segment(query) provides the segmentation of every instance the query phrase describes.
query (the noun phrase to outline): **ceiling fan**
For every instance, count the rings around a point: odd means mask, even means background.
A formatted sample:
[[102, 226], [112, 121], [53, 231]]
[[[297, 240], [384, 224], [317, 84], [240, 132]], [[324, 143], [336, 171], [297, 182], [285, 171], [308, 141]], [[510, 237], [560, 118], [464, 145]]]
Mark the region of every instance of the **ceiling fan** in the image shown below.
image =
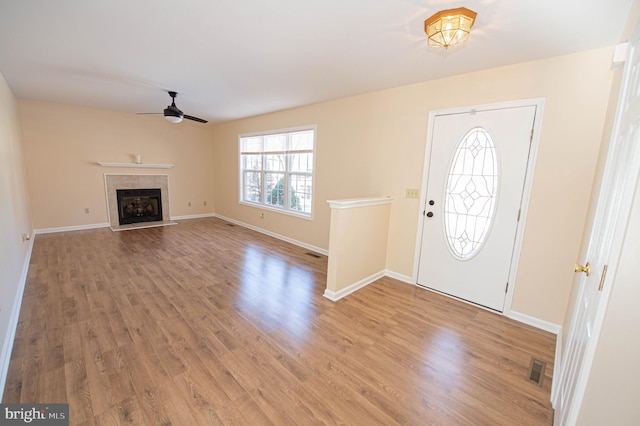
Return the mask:
[[[178, 93], [174, 91], [168, 91], [168, 93], [172, 99], [172, 103], [168, 107], [164, 109], [163, 116], [164, 114], [165, 119], [173, 123], [178, 123], [185, 119], [186, 119], [202, 123], [207, 123], [208, 121], [200, 118], [184, 114], [175, 104], [175, 99]], [[159, 113], [137, 113], [142, 115], [147, 114], [161, 114]]]

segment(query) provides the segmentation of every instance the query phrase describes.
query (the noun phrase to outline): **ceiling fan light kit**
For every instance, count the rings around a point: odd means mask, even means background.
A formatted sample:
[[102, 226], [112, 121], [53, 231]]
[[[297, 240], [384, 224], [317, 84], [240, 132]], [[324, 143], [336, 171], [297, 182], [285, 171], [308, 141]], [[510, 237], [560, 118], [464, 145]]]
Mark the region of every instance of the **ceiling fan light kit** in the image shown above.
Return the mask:
[[176, 116], [165, 114], [164, 116], [166, 120], [172, 123], [180, 123], [183, 119], [184, 118], [180, 116]]
[[431, 46], [447, 48], [464, 42], [468, 39], [471, 27], [473, 26], [477, 13], [466, 8], [465, 7], [440, 11], [425, 20], [425, 32], [428, 37], [428, 44]]

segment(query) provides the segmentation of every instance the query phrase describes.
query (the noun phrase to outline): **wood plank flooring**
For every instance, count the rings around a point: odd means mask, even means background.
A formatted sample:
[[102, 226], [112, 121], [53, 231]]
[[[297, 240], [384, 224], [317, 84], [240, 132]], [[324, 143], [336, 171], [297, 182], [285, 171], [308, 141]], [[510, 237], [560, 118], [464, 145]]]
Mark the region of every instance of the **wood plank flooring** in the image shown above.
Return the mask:
[[[549, 400], [555, 341], [555, 336], [518, 323], [501, 316], [386, 277], [335, 303], [322, 297], [326, 282], [327, 258], [309, 256], [306, 250], [214, 218], [183, 221], [176, 226], [117, 232], [101, 229], [36, 236], [3, 402], [8, 403], [69, 403], [71, 425], [141, 424], [148, 425], [304, 425], [327, 424], [366, 425], [551, 425], [553, 413]], [[542, 388], [526, 380], [531, 356], [548, 362]]]

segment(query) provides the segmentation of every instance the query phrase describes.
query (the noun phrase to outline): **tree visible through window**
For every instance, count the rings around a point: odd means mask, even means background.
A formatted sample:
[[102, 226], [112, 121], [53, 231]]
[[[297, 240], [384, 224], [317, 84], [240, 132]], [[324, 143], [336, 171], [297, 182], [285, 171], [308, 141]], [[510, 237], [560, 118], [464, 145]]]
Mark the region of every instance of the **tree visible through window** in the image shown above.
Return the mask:
[[275, 133], [239, 135], [240, 153], [240, 182], [241, 202], [260, 205], [266, 207], [285, 211], [310, 217], [312, 209], [314, 149], [315, 141], [315, 128], [310, 128], [285, 130]]

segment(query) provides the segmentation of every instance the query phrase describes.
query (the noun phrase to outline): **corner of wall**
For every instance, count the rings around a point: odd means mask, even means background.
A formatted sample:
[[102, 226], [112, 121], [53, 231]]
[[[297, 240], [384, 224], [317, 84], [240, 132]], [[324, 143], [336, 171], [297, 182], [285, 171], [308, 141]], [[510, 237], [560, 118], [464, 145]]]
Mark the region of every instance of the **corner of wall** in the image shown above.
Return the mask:
[[27, 277], [33, 246], [34, 238], [30, 238], [29, 244], [26, 258], [23, 267], [17, 291], [14, 298], [12, 308], [7, 326], [7, 330], [0, 352], [0, 401], [2, 401], [13, 347], [24, 291], [26, 284]]

